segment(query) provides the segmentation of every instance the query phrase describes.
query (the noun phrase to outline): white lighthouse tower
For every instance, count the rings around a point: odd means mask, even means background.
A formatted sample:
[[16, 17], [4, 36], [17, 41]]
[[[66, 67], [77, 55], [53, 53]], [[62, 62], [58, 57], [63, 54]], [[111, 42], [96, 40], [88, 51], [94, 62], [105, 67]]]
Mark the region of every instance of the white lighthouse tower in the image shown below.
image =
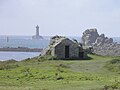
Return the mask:
[[39, 26], [37, 24], [36, 29], [36, 35], [33, 36], [32, 39], [43, 39], [43, 37], [39, 35]]

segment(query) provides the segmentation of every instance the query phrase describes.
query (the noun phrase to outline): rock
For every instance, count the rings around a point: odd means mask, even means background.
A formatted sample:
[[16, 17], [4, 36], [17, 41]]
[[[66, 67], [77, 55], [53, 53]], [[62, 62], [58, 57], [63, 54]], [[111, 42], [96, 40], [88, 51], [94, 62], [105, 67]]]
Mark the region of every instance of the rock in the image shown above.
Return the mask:
[[98, 55], [107, 56], [120, 56], [120, 44], [114, 43], [112, 38], [109, 38], [104, 35], [106, 34], [103, 34], [99, 35], [97, 31], [97, 29], [87, 29], [83, 34], [82, 39], [83, 45], [88, 46], [92, 46], [93, 47], [91, 51], [93, 52], [91, 53], [94, 53]]
[[98, 36], [99, 38], [99, 35], [97, 31], [97, 29], [87, 29], [84, 33], [83, 31], [82, 41], [84, 45], [91, 46], [94, 42], [95, 44], [95, 42], [97, 38]]
[[50, 45], [52, 45], [60, 41], [60, 40], [65, 38], [66, 37], [55, 35], [57, 36], [53, 36], [50, 40]]
[[105, 36], [106, 35], [102, 34], [98, 37], [105, 38]]
[[104, 38], [100, 37], [98, 37], [95, 42], [97, 45], [97, 46], [102, 45], [103, 45], [104, 41]]
[[113, 39], [111, 38], [109, 38], [105, 40], [105, 43], [109, 44], [113, 43]]
[[103, 34], [99, 35], [97, 31], [97, 29], [88, 29], [84, 32], [83, 33], [82, 39], [83, 45], [88, 46], [92, 46], [94, 44], [98, 46], [101, 45], [99, 46], [106, 44], [106, 43], [109, 44], [113, 43], [113, 39], [111, 38], [105, 37], [105, 34]]

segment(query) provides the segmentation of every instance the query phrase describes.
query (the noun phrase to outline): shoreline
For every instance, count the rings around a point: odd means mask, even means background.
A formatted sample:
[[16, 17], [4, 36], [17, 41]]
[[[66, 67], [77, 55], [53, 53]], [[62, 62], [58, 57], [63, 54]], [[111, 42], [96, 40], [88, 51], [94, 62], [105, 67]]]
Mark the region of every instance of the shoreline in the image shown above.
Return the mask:
[[7, 51], [14, 52], [40, 52], [44, 49], [40, 48], [33, 48], [21, 47], [14, 48], [12, 47], [2, 47], [4, 48], [0, 48], [0, 51], [9, 52]]

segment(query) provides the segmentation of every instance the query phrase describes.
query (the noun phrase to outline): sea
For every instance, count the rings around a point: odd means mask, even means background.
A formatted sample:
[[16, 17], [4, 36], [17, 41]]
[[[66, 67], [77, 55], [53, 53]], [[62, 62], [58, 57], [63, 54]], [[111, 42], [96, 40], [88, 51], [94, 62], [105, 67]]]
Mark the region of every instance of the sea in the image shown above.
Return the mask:
[[[2, 35], [4, 36], [0, 36], [0, 48], [7, 47], [21, 47], [36, 48], [43, 48], [43, 49], [47, 47], [49, 44], [51, 36], [43, 36], [43, 39], [37, 40], [32, 39], [32, 36], [8, 36]], [[0, 61], [4, 61], [13, 59], [18, 61], [23, 60], [29, 58], [36, 57], [34, 56], [38, 56], [42, 53], [40, 52], [6, 52], [0, 51]], [[78, 36], [68, 36], [68, 38], [73, 39], [75, 39], [81, 42], [81, 38]], [[120, 43], [120, 37], [113, 37], [114, 41], [115, 42]]]

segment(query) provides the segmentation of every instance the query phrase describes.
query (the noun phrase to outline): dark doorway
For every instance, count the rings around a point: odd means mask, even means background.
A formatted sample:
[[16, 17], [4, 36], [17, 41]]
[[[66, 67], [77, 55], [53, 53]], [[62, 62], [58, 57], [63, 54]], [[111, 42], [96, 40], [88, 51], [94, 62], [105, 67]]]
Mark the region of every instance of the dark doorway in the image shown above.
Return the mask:
[[69, 46], [65, 46], [65, 58], [69, 58]]
[[84, 52], [79, 52], [79, 58], [83, 59], [84, 57]]

